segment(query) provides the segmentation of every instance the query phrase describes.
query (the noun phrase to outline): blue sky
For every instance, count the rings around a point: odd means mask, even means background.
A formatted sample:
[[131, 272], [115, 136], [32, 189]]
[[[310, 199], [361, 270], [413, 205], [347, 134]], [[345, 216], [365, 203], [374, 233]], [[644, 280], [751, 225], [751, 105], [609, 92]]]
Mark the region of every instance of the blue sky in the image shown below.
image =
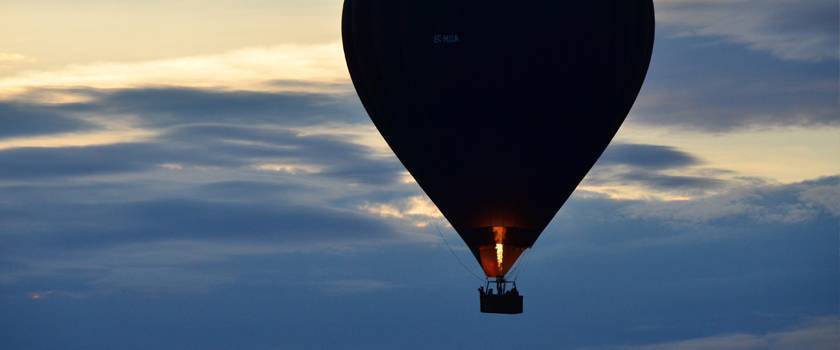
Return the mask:
[[[765, 1], [659, 0], [657, 41], [649, 78], [630, 117], [611, 147], [522, 262], [518, 283], [526, 298], [524, 316], [506, 317], [478, 314], [476, 280], [451, 254], [446, 243], [473, 273], [481, 271], [462, 243], [380, 139], [351, 88], [338, 41], [339, 1], [129, 3], [119, 6], [103, 2], [11, 1], [0, 6], [0, 143], [0, 347], [11, 349], [167, 349], [476, 348], [490, 346], [541, 349], [830, 349], [840, 342], [840, 115], [838, 108], [838, 9], [836, 1]], [[219, 33], [219, 20], [229, 29]]]

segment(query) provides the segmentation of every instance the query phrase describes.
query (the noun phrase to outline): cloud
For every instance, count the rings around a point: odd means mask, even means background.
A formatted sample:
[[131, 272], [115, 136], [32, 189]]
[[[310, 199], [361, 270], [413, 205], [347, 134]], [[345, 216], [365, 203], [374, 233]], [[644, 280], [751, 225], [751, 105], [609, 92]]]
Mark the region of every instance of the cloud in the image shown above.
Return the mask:
[[805, 190], [801, 192], [800, 199], [804, 202], [811, 203], [814, 205], [820, 206], [824, 208], [833, 215], [840, 218], [840, 192], [840, 187], [828, 181], [823, 185], [821, 184]]
[[[403, 168], [392, 156], [385, 158], [376, 156], [370, 147], [358, 143], [353, 140], [328, 134], [312, 135], [302, 134], [282, 127], [283, 123], [278, 121], [276, 128], [262, 127], [220, 126], [215, 125], [182, 127], [174, 129], [164, 137], [170, 140], [190, 140], [197, 145], [214, 150], [208, 153], [221, 162], [227, 161], [242, 164], [263, 171], [272, 167], [259, 169], [261, 165], [281, 164], [287, 169], [294, 167], [301, 169], [318, 169], [313, 174], [350, 180], [354, 182], [386, 184], [399, 182]], [[189, 144], [184, 147], [195, 147]]]
[[[14, 103], [53, 116], [89, 120], [89, 132], [107, 131], [111, 123], [149, 132], [142, 142], [119, 142], [77, 147], [11, 147], [0, 150], [0, 220], [3, 224], [0, 282], [10, 284], [73, 273], [79, 289], [116, 290], [123, 289], [147, 292], [205, 291], [235, 281], [239, 275], [225, 271], [207, 272], [207, 266], [246, 257], [281, 256], [316, 250], [320, 254], [430, 240], [412, 226], [404, 228], [360, 208], [364, 200], [381, 201], [419, 193], [416, 184], [403, 183], [404, 169], [392, 155], [384, 155], [365, 141], [376, 131], [366, 126], [359, 103], [344, 93], [255, 92], [182, 88], [44, 90], [17, 98]], [[36, 102], [45, 93], [71, 94], [80, 98], [53, 104]], [[418, 216], [430, 207], [418, 204], [406, 208], [411, 215]], [[49, 130], [44, 136], [61, 135], [66, 130]]]
[[437, 224], [443, 221], [443, 215], [430, 199], [424, 195], [411, 196], [413, 197], [396, 199], [385, 203], [374, 203], [366, 202], [359, 207], [362, 210], [380, 217], [400, 219], [417, 227], [426, 227], [432, 224]]
[[[354, 95], [343, 92], [272, 92], [202, 89], [179, 87], [153, 87], [149, 88], [103, 90], [88, 88], [31, 90], [12, 99], [0, 103], [0, 121], [6, 120], [10, 126], [0, 131], [0, 148], [98, 146], [122, 142], [148, 142], [165, 132], [175, 132], [178, 126], [232, 127], [249, 126], [303, 133], [300, 128], [316, 125], [324, 127], [329, 125], [338, 131], [358, 129], [358, 125], [367, 122], [363, 108]], [[376, 135], [371, 126], [368, 131]]]
[[624, 143], [615, 143], [610, 145], [584, 180], [581, 189], [609, 195], [615, 198], [684, 198], [712, 193], [721, 189], [731, 182], [731, 172], [703, 167], [704, 161], [694, 155], [670, 146]]
[[[491, 327], [509, 328], [476, 313], [473, 284], [429, 229], [414, 224], [439, 221], [439, 215], [395, 160], [360, 140], [376, 132], [348, 121], [323, 127], [322, 119], [267, 118], [255, 124], [237, 123], [232, 110], [202, 121], [201, 116], [157, 106], [155, 112], [131, 111], [138, 116], [163, 114], [134, 122], [155, 131], [146, 142], [67, 148], [22, 148], [0, 151], [0, 161], [19, 169], [0, 182], [0, 303], [16, 318], [64, 326], [63, 321], [22, 311], [21, 306], [32, 306], [31, 293], [55, 291], [37, 305], [46, 308], [71, 303], [87, 310], [111, 309], [112, 303], [143, 307], [142, 319], [162, 328], [143, 330], [160, 335], [172, 324], [156, 325], [172, 315], [169, 307], [158, 315], [148, 309], [171, 301], [190, 314], [203, 310], [209, 328], [185, 321], [205, 333], [220, 323], [242, 328], [252, 335], [255, 324], [271, 326], [263, 344], [274, 341], [277, 329], [339, 329], [327, 325], [351, 315], [379, 342], [392, 319], [379, 317], [384, 309], [419, 316], [402, 329], [418, 329], [444, 314], [462, 318], [450, 324], [492, 323]], [[730, 173], [706, 169], [704, 160], [678, 148], [657, 145], [624, 143], [608, 154], [602, 167], [623, 173], [627, 182], [634, 173], [647, 168], [649, 174], [680, 174], [726, 180], [733, 212], [693, 219], [688, 212], [717, 205], [713, 197], [700, 196], [683, 201], [619, 200], [579, 191], [562, 210], [532, 252], [528, 270], [519, 285], [528, 292], [528, 315], [521, 326], [526, 337], [511, 345], [545, 349], [549, 337], [572, 347], [586, 345], [671, 342], [683, 334], [752, 334], [768, 324], [786, 324], [803, 313], [822, 314], [835, 308], [836, 243], [830, 197], [822, 193], [838, 184], [834, 178], [793, 185], [776, 185], [753, 181], [733, 181]], [[574, 325], [575, 332], [560, 335], [541, 329], [542, 324]], [[391, 345], [422, 338], [410, 333], [383, 336]], [[793, 220], [774, 217], [792, 206], [808, 209]], [[481, 336], [488, 328], [461, 328], [452, 337]], [[311, 344], [310, 336], [285, 335], [283, 344]], [[436, 276], [437, 283], [417, 283], [416, 276]], [[255, 323], [229, 318], [231, 308]], [[754, 314], [771, 312], [779, 315], [769, 321]], [[104, 320], [122, 320], [122, 314], [105, 316]], [[14, 333], [26, 340], [44, 337]]]
[[715, 189], [724, 185], [725, 181], [719, 179], [695, 176], [688, 176], [670, 175], [641, 171], [630, 171], [622, 174], [618, 176], [621, 182], [642, 184], [650, 188], [659, 189]]
[[119, 144], [115, 145], [92, 147], [68, 148], [24, 148], [0, 151], [0, 179], [9, 180], [30, 180], [28, 179], [113, 173], [141, 170], [149, 159], [169, 161], [166, 157], [175, 155], [174, 153], [162, 151], [158, 145], [152, 144]]
[[[538, 243], [534, 252], [541, 251], [544, 259], [553, 260], [552, 256], [588, 256], [593, 259], [604, 254], [613, 260], [616, 254], [635, 254], [640, 249], [662, 249], [663, 253], [670, 256], [675, 251], [686, 251], [682, 247], [694, 247], [696, 254], [711, 254], [707, 257], [683, 257], [687, 259], [701, 259], [694, 262], [713, 260], [746, 249], [755, 253], [756, 247], [740, 247], [752, 244], [764, 245], [773, 240], [773, 247], [768, 246], [760, 254], [767, 259], [777, 259], [794, 245], [799, 247], [796, 254], [809, 254], [813, 250], [822, 250], [821, 245], [837, 243], [836, 226], [838, 217], [830, 207], [802, 195], [826, 186], [837, 186], [840, 180], [837, 176], [794, 184], [751, 183], [746, 181], [734, 182], [716, 194], [676, 200], [652, 197], [625, 199], [579, 189], [557, 215]], [[813, 257], [822, 256], [821, 264], [836, 258], [837, 251], [825, 250]], [[736, 245], [731, 252], [702, 252], [707, 249], [712, 250], [728, 244]], [[811, 240], [823, 242], [806, 246]], [[724, 268], [709, 266], [700, 270]], [[774, 269], [766, 265], [755, 269]], [[769, 265], [783, 264], [781, 260]]]
[[138, 125], [150, 127], [174, 127], [182, 124], [203, 123], [222, 123], [233, 125], [278, 124], [285, 127], [318, 124], [328, 122], [356, 122], [365, 121], [364, 111], [354, 94], [338, 93], [272, 92], [200, 89], [179, 87], [158, 88], [144, 88], [109, 90], [76, 90], [77, 93], [85, 93], [90, 99], [85, 103], [78, 103], [57, 107], [66, 110], [117, 116], [134, 116]]
[[20, 62], [27, 61], [28, 59], [27, 57], [21, 54], [0, 52], [0, 66], [8, 64], [12, 64]]
[[826, 317], [813, 320], [807, 323], [791, 329], [757, 334], [737, 334], [713, 336], [651, 345], [623, 347], [628, 350], [663, 350], [670, 349], [693, 350], [789, 350], [801, 349], [824, 350], [835, 349], [840, 342], [840, 319], [833, 317]]
[[840, 108], [836, 102], [839, 93], [837, 55], [840, 46], [837, 1], [818, 0], [805, 3], [787, 0], [760, 1], [756, 0], [720, 1], [716, 0], [657, 0], [657, 41], [647, 79], [628, 121], [646, 128], [666, 128], [708, 133], [740, 132], [793, 127], [811, 128], [840, 127]]
[[16, 71], [27, 68], [25, 67], [37, 61], [22, 54], [16, 53], [4, 52], [0, 52], [0, 75], [8, 75]]
[[840, 126], [840, 110], [837, 103], [838, 87], [838, 65], [833, 62], [812, 63], [779, 61], [767, 56], [760, 55], [733, 44], [714, 42], [704, 38], [684, 37], [677, 38], [659, 37], [648, 77], [628, 121], [646, 128], [677, 128], [698, 132], [715, 133], [745, 131], [782, 127], [804, 127], [811, 128]]
[[[794, 184], [784, 185], [746, 182], [725, 192], [690, 201], [672, 202], [641, 202], [631, 205], [624, 209], [624, 213], [630, 217], [660, 220], [667, 222], [688, 223], [703, 223], [720, 222], [733, 219], [748, 219], [753, 222], [785, 224], [795, 224], [808, 221], [821, 214], [837, 216], [836, 202], [827, 200], [826, 196], [831, 196], [840, 184], [840, 177], [836, 176]], [[824, 195], [815, 195], [816, 192], [826, 191]]]
[[[123, 295], [212, 295], [222, 290], [268, 288], [275, 297], [279, 290], [305, 290], [326, 300], [356, 298], [387, 299], [392, 289], [413, 283], [408, 276], [442, 274], [457, 284], [465, 278], [429, 226], [442, 222], [440, 214], [411, 180], [365, 117], [359, 102], [344, 92], [254, 91], [184, 87], [144, 87], [123, 89], [47, 89], [19, 96], [9, 102], [58, 116], [90, 122], [91, 132], [107, 131], [115, 125], [147, 133], [143, 139], [76, 147], [11, 147], [0, 151], [0, 302], [10, 293], [23, 300], [33, 291], [56, 291], [46, 303], [81, 295], [92, 301]], [[678, 147], [628, 142], [612, 145], [589, 179], [587, 184], [662, 195], [629, 199], [581, 190], [561, 211], [535, 252], [536, 275], [554, 276], [547, 279], [569, 281], [555, 266], [583, 266], [580, 276], [571, 271], [574, 286], [589, 286], [591, 276], [618, 279], [620, 284], [640, 289], [637, 295], [656, 295], [658, 289], [675, 295], [692, 294], [668, 284], [679, 280], [706, 292], [744, 280], [756, 284], [811, 286], [814, 293], [829, 293], [823, 278], [826, 255], [812, 246], [828, 247], [821, 233], [834, 210], [824, 188], [835, 186], [831, 179], [793, 187], [737, 178], [738, 174], [708, 167], [707, 161]], [[767, 272], [769, 268], [751, 266], [748, 275], [724, 273], [728, 265], [699, 257], [732, 255], [732, 251], [742, 251], [738, 237], [782, 240], [793, 225], [802, 230], [811, 261], [796, 255], [780, 256], [776, 240], [753, 259], [778, 262], [770, 270], [803, 263], [808, 271]], [[627, 276], [640, 276], [634, 267], [655, 274], [653, 290], [620, 279], [622, 275], [586, 264], [606, 254], [631, 271]], [[561, 294], [562, 300], [577, 300], [570, 317], [579, 319], [593, 312], [584, 305], [608, 296], [595, 294], [589, 299]], [[821, 294], [790, 302], [821, 313], [828, 300]], [[661, 260], [673, 261], [672, 247], [679, 246], [686, 258], [661, 271]], [[735, 245], [731, 250], [704, 251], [707, 244]], [[775, 288], [773, 298], [792, 300], [792, 292]], [[629, 304], [648, 305], [651, 301], [629, 296]], [[575, 292], [550, 285], [541, 287], [554, 293]], [[43, 94], [73, 97], [41, 101]], [[536, 300], [556, 300], [557, 296], [530, 295]], [[615, 289], [613, 282], [598, 290]], [[706, 254], [689, 254], [693, 248]]]
[[137, 185], [98, 183], [82, 185], [22, 186], [3, 186], [3, 192], [19, 199], [13, 202], [0, 202], [0, 216], [4, 229], [0, 236], [3, 246], [0, 250], [0, 284], [6, 285], [38, 278], [56, 278], [72, 272], [74, 281], [103, 290], [126, 289], [141, 292], [179, 292], [203, 290], [235, 280], [240, 275], [223, 270], [206, 270], [208, 266], [248, 257], [277, 256], [312, 253], [327, 254], [428, 240], [409, 228], [399, 228], [392, 223], [361, 211], [341, 207], [333, 198], [343, 195], [327, 187], [292, 185], [280, 178], [268, 182], [212, 182], [190, 186], [181, 184], [175, 193], [166, 188], [172, 186], [144, 180]]
[[[651, 348], [746, 345], [806, 348], [837, 340], [824, 333], [837, 311], [837, 176], [787, 185], [738, 176], [685, 149], [641, 142], [612, 145], [581, 189], [570, 199], [538, 242], [520, 285], [527, 294], [527, 316], [514, 323], [477, 314], [473, 284], [426, 225], [441, 221], [440, 215], [381, 140], [348, 87], [339, 45], [322, 50], [274, 48], [151, 62], [90, 64], [0, 78], [0, 95], [14, 95], [3, 106], [56, 121], [48, 126], [24, 123], [0, 144], [0, 292], [0, 336], [15, 347], [59, 347], [70, 344], [93, 348], [122, 344], [141, 348], [245, 346], [255, 348], [365, 344], [372, 348], [392, 348], [407, 344], [444, 348], [497, 331], [513, 331], [523, 336], [493, 339], [493, 346], [531, 349], [647, 343]], [[650, 85], [630, 121], [709, 132], [741, 131], [759, 126], [832, 126], [833, 76], [825, 61], [794, 58], [785, 62], [726, 41], [693, 35], [660, 39]], [[95, 144], [52, 141], [76, 133], [101, 133], [117, 131], [142, 132], [142, 138], [103, 137]], [[796, 325], [804, 315], [826, 315], [832, 319]], [[643, 194], [628, 200], [609, 190]], [[213, 336], [224, 323], [225, 340]], [[63, 329], [44, 337], [44, 329]], [[349, 320], [357, 327], [339, 327]]]
[[[0, 178], [8, 180], [19, 178], [48, 178], [133, 172], [167, 168], [206, 167], [246, 168], [261, 172], [286, 169], [288, 174], [305, 173], [350, 179], [355, 182], [390, 183], [401, 180], [403, 169], [390, 153], [380, 154], [381, 140], [373, 128], [367, 125], [363, 110], [356, 99], [344, 94], [232, 91], [217, 91], [187, 88], [145, 88], [122, 90], [74, 89], [74, 93], [87, 96], [82, 102], [39, 105], [28, 101], [29, 112], [43, 110], [46, 115], [69, 119], [82, 114], [87, 119], [128, 125], [129, 130], [145, 130], [147, 136], [140, 142], [104, 144], [81, 147], [32, 147], [38, 145], [27, 138], [18, 139], [0, 151]], [[109, 125], [83, 124], [93, 132], [108, 131]], [[317, 125], [318, 133], [306, 129]], [[14, 148], [14, 144], [25, 146]]]
[[[26, 147], [8, 147], [0, 150], [0, 163], [10, 166], [0, 173], [0, 178], [11, 179], [31, 173], [35, 177], [56, 177], [162, 168], [170, 170], [185, 170], [186, 166], [203, 167], [248, 167], [254, 171], [321, 174], [340, 172], [358, 174], [361, 181], [368, 181], [365, 175], [388, 182], [396, 179], [402, 174], [395, 174], [398, 163], [390, 159], [375, 158], [369, 155], [365, 146], [325, 135], [315, 136], [298, 134], [280, 129], [270, 130], [221, 126], [196, 126], [181, 129], [139, 142], [121, 143], [117, 140], [112, 140], [104, 145], [69, 147], [48, 147], [41, 145], [30, 144]], [[199, 136], [203, 128], [229, 133], [224, 138], [214, 139], [210, 135]], [[191, 139], [177, 141], [172, 138], [192, 134]], [[261, 135], [271, 140], [264, 142], [256, 141]], [[335, 149], [336, 155], [320, 152]], [[350, 162], [351, 158], [342, 159], [337, 156], [351, 157], [359, 162]], [[206, 147], [215, 152], [203, 152], [202, 147]], [[382, 170], [381, 174], [372, 174], [372, 170]]]
[[748, 0], [732, 1], [710, 0], [657, 0], [657, 21], [678, 36], [705, 36], [718, 37], [737, 43], [746, 45], [753, 49], [769, 52], [781, 59], [810, 62], [825, 61], [838, 59], [838, 37], [840, 30], [838, 16], [838, 3], [833, 0], [816, 0], [804, 2], [793, 0]]
[[86, 130], [92, 129], [94, 126], [90, 123], [72, 116], [54, 112], [47, 108], [34, 104], [28, 104], [8, 102], [0, 102], [0, 123], [3, 127], [0, 130], [0, 139], [27, 136], [48, 134]]
[[[135, 62], [108, 62], [79, 64], [48, 71], [29, 71], [0, 78], [0, 96], [8, 96], [22, 93], [33, 88], [53, 88], [90, 87], [102, 89], [140, 87], [152, 85], [174, 85], [205, 88], [218, 87], [253, 89], [289, 90], [282, 84], [265, 85], [265, 80], [322, 82], [331, 83], [349, 81], [340, 42], [320, 45], [287, 45], [259, 48], [248, 48], [217, 54]], [[293, 84], [292, 90], [300, 90], [301, 84]], [[319, 89], [325, 86], [315, 85]]]
[[612, 143], [598, 161], [602, 165], [625, 165], [642, 168], [663, 169], [678, 167], [684, 167], [701, 164], [702, 162], [694, 156], [690, 154], [668, 146], [642, 144]]
[[647, 126], [674, 127], [704, 132], [727, 132], [778, 127], [840, 127], [839, 110], [836, 103], [837, 88], [836, 77], [831, 75], [832, 68], [825, 71], [823, 76], [816, 78], [759, 72], [749, 72], [750, 67], [741, 72], [742, 76], [725, 76], [729, 68], [715, 69], [713, 64], [709, 64], [692, 72], [684, 72], [681, 77], [692, 82], [687, 85], [678, 78], [663, 79], [649, 79], [648, 84], [641, 94], [630, 120]]

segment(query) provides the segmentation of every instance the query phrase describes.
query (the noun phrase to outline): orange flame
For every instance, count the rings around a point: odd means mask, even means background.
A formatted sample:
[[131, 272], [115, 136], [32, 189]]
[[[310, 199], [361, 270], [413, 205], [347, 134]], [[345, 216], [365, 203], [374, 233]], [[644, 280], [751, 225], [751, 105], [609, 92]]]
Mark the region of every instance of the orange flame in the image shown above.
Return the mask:
[[496, 257], [498, 270], [501, 271], [503, 270], [504, 250], [504, 246], [503, 242], [507, 231], [505, 227], [497, 227], [492, 228], [494, 234]]

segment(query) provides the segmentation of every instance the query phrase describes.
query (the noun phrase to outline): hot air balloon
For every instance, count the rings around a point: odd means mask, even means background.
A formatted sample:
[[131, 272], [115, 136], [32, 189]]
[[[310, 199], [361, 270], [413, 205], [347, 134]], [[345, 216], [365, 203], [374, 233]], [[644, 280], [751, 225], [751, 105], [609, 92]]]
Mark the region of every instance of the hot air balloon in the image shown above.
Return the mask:
[[[368, 114], [394, 153], [468, 246], [488, 278], [487, 290], [480, 291], [481, 312], [522, 313], [522, 295], [509, 292], [506, 277], [519, 257], [531, 247], [611, 141], [628, 114], [642, 86], [652, 54], [655, 22], [652, 0], [597, 0], [575, 1], [539, 0], [344, 0], [342, 32], [345, 55], [354, 86]], [[490, 282], [496, 283], [496, 290], [490, 294]]]

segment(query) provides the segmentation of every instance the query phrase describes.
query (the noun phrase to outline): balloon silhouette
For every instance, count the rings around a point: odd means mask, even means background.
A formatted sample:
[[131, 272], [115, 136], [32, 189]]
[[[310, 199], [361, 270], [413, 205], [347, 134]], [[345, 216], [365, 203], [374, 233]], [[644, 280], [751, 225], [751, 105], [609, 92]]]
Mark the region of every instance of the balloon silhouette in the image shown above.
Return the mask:
[[345, 0], [342, 31], [346, 59], [356, 91], [375, 125], [402, 163], [467, 244], [487, 276], [502, 282], [521, 254], [533, 244], [608, 145], [629, 113], [645, 78], [652, 53], [655, 23], [652, 0], [598, 0], [576, 1], [538, 0]]

